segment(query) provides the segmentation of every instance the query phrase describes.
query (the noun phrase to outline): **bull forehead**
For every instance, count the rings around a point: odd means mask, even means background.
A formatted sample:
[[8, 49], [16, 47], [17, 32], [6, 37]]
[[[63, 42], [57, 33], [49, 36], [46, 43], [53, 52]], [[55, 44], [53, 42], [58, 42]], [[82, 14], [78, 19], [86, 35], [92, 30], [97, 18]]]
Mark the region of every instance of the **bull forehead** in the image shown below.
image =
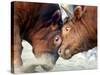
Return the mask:
[[36, 53], [34, 54], [38, 56], [39, 55], [46, 53], [57, 54], [57, 51], [59, 47], [54, 44], [54, 38], [56, 35], [60, 35], [60, 32], [58, 31], [52, 31], [47, 28], [46, 29], [45, 28], [41, 29], [40, 28], [39, 32], [36, 33], [33, 37], [33, 43], [32, 41], [34, 49], [33, 52]]
[[60, 30], [52, 30], [48, 27], [49, 28], [42, 28], [38, 31], [37, 31], [33, 37], [35, 38], [33, 39], [47, 39], [45, 40], [52, 38], [56, 35], [60, 35]]
[[51, 46], [53, 46], [54, 37], [57, 35], [60, 35], [60, 31], [58, 30], [52, 31], [51, 29], [47, 28], [42, 28], [34, 35], [33, 36], [33, 41], [32, 39], [34, 45], [35, 44], [36, 45], [42, 43], [41, 45], [45, 44]]

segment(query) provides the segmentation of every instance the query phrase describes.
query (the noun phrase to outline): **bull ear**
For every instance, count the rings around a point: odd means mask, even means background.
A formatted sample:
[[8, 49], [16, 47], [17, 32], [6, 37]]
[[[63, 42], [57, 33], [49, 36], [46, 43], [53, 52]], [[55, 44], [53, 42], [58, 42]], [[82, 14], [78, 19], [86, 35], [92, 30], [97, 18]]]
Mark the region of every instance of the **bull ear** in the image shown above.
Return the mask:
[[62, 18], [61, 15], [61, 11], [59, 10], [57, 10], [53, 13], [52, 18], [52, 25], [51, 26], [52, 30], [54, 30], [58, 28], [58, 29], [62, 29], [61, 28], [63, 24]]
[[53, 14], [52, 17], [52, 21], [58, 21], [61, 17], [61, 11], [60, 10], [56, 10]]
[[82, 8], [81, 6], [76, 6], [76, 8], [74, 10], [74, 16], [76, 19], [80, 19], [82, 15], [82, 11], [83, 13]]
[[64, 9], [65, 13], [66, 11], [67, 17], [65, 17], [63, 23], [65, 23], [69, 21], [73, 18], [73, 15], [71, 11], [66, 8], [65, 9], [62, 5], [61, 7], [63, 11]]

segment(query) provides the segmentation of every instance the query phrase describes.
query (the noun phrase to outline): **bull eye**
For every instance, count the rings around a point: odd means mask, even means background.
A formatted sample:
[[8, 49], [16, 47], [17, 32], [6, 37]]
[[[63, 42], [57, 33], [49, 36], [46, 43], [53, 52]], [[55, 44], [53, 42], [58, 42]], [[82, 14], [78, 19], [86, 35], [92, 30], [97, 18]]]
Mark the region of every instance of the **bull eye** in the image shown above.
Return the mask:
[[61, 44], [61, 39], [60, 35], [56, 35], [54, 38], [54, 43], [57, 47], [58, 46]]
[[55, 41], [58, 41], [59, 39], [60, 38], [56, 38]]
[[69, 32], [71, 28], [70, 27], [66, 27], [65, 29], [68, 33]]
[[66, 31], [68, 31], [68, 28], [66, 28]]

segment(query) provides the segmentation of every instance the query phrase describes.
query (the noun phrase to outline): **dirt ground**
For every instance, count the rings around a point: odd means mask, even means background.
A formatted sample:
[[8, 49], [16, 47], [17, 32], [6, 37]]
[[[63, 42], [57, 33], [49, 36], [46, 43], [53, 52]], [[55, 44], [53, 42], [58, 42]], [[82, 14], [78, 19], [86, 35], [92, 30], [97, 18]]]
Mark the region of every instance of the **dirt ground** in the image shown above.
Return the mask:
[[[70, 59], [69, 60], [65, 60], [60, 57], [59, 58], [56, 63], [56, 64], [52, 70], [50, 70], [50, 72], [57, 71], [65, 71], [80, 70], [86, 70], [93, 69], [97, 69], [97, 48], [92, 48], [94, 49], [90, 50], [87, 52], [77, 54]], [[19, 73], [27, 73], [42, 72], [47, 72], [45, 71], [39, 66], [38, 65], [36, 59], [32, 53], [32, 48], [26, 41], [22, 41], [24, 42], [22, 43], [24, 47], [22, 55], [23, 65], [23, 67], [19, 68], [14, 72]]]

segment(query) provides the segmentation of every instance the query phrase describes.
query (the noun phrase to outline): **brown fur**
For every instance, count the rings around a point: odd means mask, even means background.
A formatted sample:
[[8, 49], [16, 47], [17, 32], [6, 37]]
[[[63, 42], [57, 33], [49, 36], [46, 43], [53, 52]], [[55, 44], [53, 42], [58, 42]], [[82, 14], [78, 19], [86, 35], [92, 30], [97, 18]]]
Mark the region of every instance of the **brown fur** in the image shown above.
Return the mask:
[[76, 6], [75, 10], [74, 11], [74, 15], [73, 17], [69, 22], [65, 23], [63, 27], [62, 28], [62, 35], [63, 39], [62, 37], [63, 41], [62, 44], [58, 52], [60, 56], [66, 59], [68, 59], [72, 57], [74, 55], [80, 52], [86, 51], [96, 46], [97, 46], [97, 7], [93, 6], [84, 6], [84, 10], [82, 10], [82, 6]]
[[42, 54], [51, 54], [53, 56], [54, 54], [54, 59], [55, 59], [53, 63], [55, 63], [58, 58], [58, 56], [57, 51], [60, 45], [60, 44], [58, 45], [54, 44], [54, 39], [58, 34], [60, 37], [60, 32], [56, 30], [59, 30], [61, 26], [60, 26], [61, 14], [58, 10], [59, 10], [59, 6], [56, 4], [39, 3], [22, 2], [12, 2], [11, 9], [12, 9], [11, 13], [11, 17], [12, 21], [11, 28], [12, 29], [11, 32], [11, 60], [12, 58], [11, 63], [13, 68], [14, 68], [16, 64], [18, 66], [22, 65], [21, 52], [22, 54], [22, 45], [21, 43], [23, 39], [27, 41], [32, 45], [33, 51], [33, 52], [36, 56], [37, 57], [41, 57]]

